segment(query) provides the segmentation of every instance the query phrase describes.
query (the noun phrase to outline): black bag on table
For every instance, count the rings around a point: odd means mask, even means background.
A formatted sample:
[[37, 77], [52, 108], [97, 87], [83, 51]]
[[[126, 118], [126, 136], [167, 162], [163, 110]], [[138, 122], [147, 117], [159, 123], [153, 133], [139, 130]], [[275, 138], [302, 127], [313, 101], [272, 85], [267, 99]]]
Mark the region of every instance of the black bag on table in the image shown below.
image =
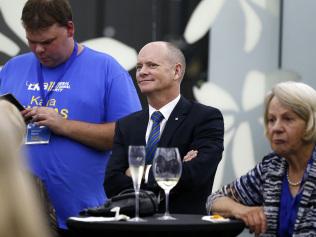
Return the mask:
[[[115, 207], [120, 207], [120, 214], [124, 214], [131, 217], [135, 217], [135, 193], [134, 189], [128, 189], [122, 191], [122, 192], [108, 200], [104, 205], [98, 207], [85, 209], [79, 213], [80, 215], [87, 216], [99, 216], [110, 217], [115, 216], [115, 212], [111, 212], [111, 209]], [[152, 191], [144, 190], [140, 190], [139, 197], [139, 216], [147, 216], [154, 215], [158, 210], [158, 204], [156, 195]]]

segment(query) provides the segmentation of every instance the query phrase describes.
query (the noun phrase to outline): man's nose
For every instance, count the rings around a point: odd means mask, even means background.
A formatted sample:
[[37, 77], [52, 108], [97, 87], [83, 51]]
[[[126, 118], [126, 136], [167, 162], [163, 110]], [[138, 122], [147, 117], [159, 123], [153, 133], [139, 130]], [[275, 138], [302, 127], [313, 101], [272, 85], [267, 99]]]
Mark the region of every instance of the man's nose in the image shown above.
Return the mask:
[[144, 65], [139, 69], [139, 73], [142, 75], [147, 74], [148, 68], [146, 65]]
[[38, 54], [42, 53], [46, 50], [45, 49], [41, 44], [36, 44], [35, 48], [35, 52]]

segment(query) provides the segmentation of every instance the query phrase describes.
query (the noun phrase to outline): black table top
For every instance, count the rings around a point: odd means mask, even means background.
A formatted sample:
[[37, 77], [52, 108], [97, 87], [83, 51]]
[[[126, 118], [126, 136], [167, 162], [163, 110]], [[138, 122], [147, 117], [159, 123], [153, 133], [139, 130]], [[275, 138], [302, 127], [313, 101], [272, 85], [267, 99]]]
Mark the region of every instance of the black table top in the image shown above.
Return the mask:
[[99, 222], [84, 222], [72, 219], [68, 219], [67, 224], [70, 230], [75, 233], [84, 236], [102, 236], [105, 234], [113, 233], [118, 234], [118, 232], [124, 233], [131, 232], [144, 234], [145, 233], [149, 233], [151, 234], [165, 232], [163, 235], [175, 233], [190, 233], [195, 235], [193, 236], [210, 236], [210, 234], [214, 236], [236, 236], [241, 233], [245, 226], [243, 222], [239, 220], [231, 220], [228, 222], [218, 223], [214, 223], [202, 220], [201, 221], [201, 215], [172, 214], [178, 220], [171, 220], [167, 221], [157, 220], [158, 215], [144, 218], [146, 222], [136, 222], [121, 221]]

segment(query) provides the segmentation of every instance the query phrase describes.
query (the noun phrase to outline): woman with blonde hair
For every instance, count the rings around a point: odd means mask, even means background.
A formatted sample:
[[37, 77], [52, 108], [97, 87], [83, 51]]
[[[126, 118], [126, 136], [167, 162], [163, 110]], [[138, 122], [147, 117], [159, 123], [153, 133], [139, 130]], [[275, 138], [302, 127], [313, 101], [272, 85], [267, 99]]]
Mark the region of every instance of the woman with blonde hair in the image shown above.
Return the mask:
[[26, 130], [24, 121], [20, 113], [14, 105], [4, 100], [0, 100], [0, 208], [0, 236], [7, 237], [49, 237], [48, 228], [45, 223], [45, 219], [41, 211], [41, 205], [36, 198], [35, 190], [29, 175], [25, 169], [25, 166], [21, 154], [21, 146], [23, 142], [24, 136]]
[[264, 117], [265, 132], [270, 144], [272, 152], [266, 156], [250, 171], [213, 194], [208, 198], [207, 209], [214, 213], [220, 214], [226, 217], [233, 217], [243, 220], [251, 232], [261, 236], [278, 236], [282, 237], [293, 236], [315, 236], [316, 232], [316, 136], [316, 91], [308, 85], [298, 82], [282, 82], [273, 87], [266, 97]]

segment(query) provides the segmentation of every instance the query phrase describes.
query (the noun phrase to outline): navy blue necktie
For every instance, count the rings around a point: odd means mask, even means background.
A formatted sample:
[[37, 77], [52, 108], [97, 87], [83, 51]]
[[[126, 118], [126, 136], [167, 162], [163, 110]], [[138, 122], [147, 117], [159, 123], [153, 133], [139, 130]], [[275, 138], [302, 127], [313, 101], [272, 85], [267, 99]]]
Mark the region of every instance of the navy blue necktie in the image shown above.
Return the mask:
[[157, 111], [155, 111], [151, 116], [151, 121], [152, 119], [153, 123], [150, 134], [149, 135], [146, 147], [146, 164], [151, 164], [156, 151], [157, 145], [159, 141], [160, 137], [160, 124], [164, 117], [163, 116], [161, 112]]

